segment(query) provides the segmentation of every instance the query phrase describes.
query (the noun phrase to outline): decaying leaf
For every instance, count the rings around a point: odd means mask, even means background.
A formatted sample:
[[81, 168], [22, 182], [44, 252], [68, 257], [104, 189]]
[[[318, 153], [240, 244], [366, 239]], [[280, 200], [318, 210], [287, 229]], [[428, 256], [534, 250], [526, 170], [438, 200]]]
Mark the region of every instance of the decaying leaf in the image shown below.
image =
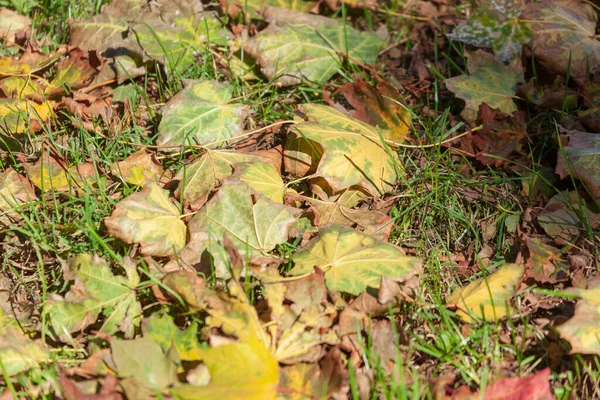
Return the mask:
[[69, 91], [87, 86], [99, 71], [100, 65], [96, 65], [95, 58], [97, 61], [97, 57], [90, 54], [85, 54], [82, 50], [75, 48], [70, 51], [67, 58], [64, 58], [61, 62], [56, 65], [57, 71], [55, 75], [45, 88], [44, 91], [52, 98], [56, 97], [65, 93], [65, 89]]
[[523, 2], [519, 0], [498, 0], [490, 1], [483, 1], [481, 12], [455, 27], [452, 33], [448, 34], [449, 38], [479, 47], [491, 48], [496, 56], [504, 62], [512, 60], [514, 56], [520, 54], [523, 44], [529, 43], [531, 36], [531, 32], [525, 23], [519, 21], [520, 9]]
[[22, 218], [16, 209], [21, 205], [27, 203], [37, 200], [33, 187], [29, 181], [11, 168], [7, 168], [0, 176], [0, 224], [8, 226], [15, 221]]
[[314, 265], [324, 270], [327, 286], [330, 290], [335, 290], [358, 295], [369, 287], [378, 288], [383, 275], [398, 281], [406, 281], [419, 275], [422, 270], [421, 262], [418, 258], [406, 256], [400, 248], [365, 235], [353, 229], [334, 225], [321, 231], [320, 235], [309, 243], [304, 250], [298, 251], [292, 258], [295, 266], [290, 271], [290, 275], [301, 275], [312, 272]]
[[29, 129], [34, 132], [40, 130], [43, 123], [48, 120], [53, 113], [53, 109], [54, 103], [47, 101], [39, 104], [30, 100], [18, 99], [0, 99], [0, 134], [11, 136], [22, 133]]
[[397, 168], [401, 163], [393, 150], [388, 152], [382, 142], [383, 138], [375, 127], [355, 119], [330, 107], [314, 104], [304, 104], [303, 109], [311, 121], [294, 125], [293, 133], [286, 144], [286, 170], [292, 161], [296, 162], [300, 161], [304, 162], [329, 184], [335, 193], [354, 185], [359, 185], [372, 194], [383, 193], [391, 190], [397, 178]]
[[585, 199], [579, 195], [578, 191], [564, 191], [557, 194], [550, 199], [544, 208], [537, 216], [537, 221], [547, 234], [553, 238], [558, 238], [568, 241], [573, 237], [579, 234], [584, 227], [579, 215], [584, 215], [595, 226], [600, 220], [600, 215], [591, 211]]
[[244, 259], [262, 258], [267, 256], [270, 251], [277, 245], [286, 241], [291, 224], [295, 222], [294, 211], [290, 208], [275, 203], [264, 196], [254, 197], [251, 188], [242, 182], [226, 182], [205, 206], [193, 217], [188, 226], [191, 237], [189, 244], [180, 252], [178, 262], [192, 266], [200, 262], [205, 249], [213, 256], [215, 272], [217, 277], [229, 277], [228, 265], [230, 260], [222, 246], [224, 233], [229, 237]]
[[546, 0], [541, 2], [529, 3], [524, 8], [521, 18], [526, 21], [532, 33], [532, 47], [536, 60], [544, 66], [546, 72], [567, 75], [579, 81], [585, 80], [589, 72], [600, 63], [600, 44], [597, 40], [595, 34], [597, 19], [596, 11], [590, 4], [577, 0]]
[[397, 143], [402, 143], [410, 128], [411, 115], [404, 105], [404, 100], [400, 97], [395, 89], [390, 84], [382, 83], [377, 87], [373, 87], [363, 80], [360, 79], [345, 85], [336, 91], [342, 93], [346, 99], [353, 107], [354, 111], [351, 115], [355, 118], [371, 125], [376, 126], [382, 130], [385, 138]]
[[64, 298], [57, 295], [53, 296], [44, 310], [47, 314], [54, 331], [63, 341], [68, 341], [71, 333], [82, 330], [96, 321], [101, 314], [105, 317], [100, 331], [110, 334], [120, 331], [124, 332], [126, 337], [133, 337], [136, 328], [140, 323], [142, 311], [140, 303], [137, 301], [135, 289], [139, 282], [136, 266], [129, 260], [124, 261], [123, 265], [128, 277], [114, 275], [106, 261], [96, 256], [84, 253], [70, 260], [65, 266], [65, 276], [75, 280], [74, 284]]
[[95, 166], [89, 163], [69, 167], [64, 160], [57, 154], [53, 152], [44, 151], [36, 163], [32, 165], [24, 163], [24, 168], [30, 181], [43, 192], [69, 192], [74, 193], [79, 189], [90, 188], [97, 180], [97, 172]]
[[192, 164], [183, 166], [176, 175], [175, 179], [181, 181], [178, 189], [175, 194], [180, 198], [184, 205], [188, 206], [193, 210], [199, 209], [206, 201], [209, 194], [221, 183], [228, 177], [232, 175], [233, 171], [232, 166], [237, 163], [246, 163], [257, 162], [270, 164], [277, 169], [281, 169], [281, 147], [266, 151], [250, 153], [246, 153], [238, 151], [224, 150], [209, 150], [194, 162]]
[[510, 377], [501, 379], [488, 386], [484, 390], [477, 393], [471, 393], [470, 389], [464, 388], [467, 394], [460, 393], [452, 398], [459, 400], [478, 400], [482, 399], [505, 400], [517, 400], [521, 399], [542, 400], [555, 400], [550, 387], [550, 369], [546, 368], [535, 373], [536, 374], [520, 377]]
[[10, 318], [4, 315], [4, 313], [0, 308], [0, 361], [2, 362], [3, 372], [6, 371], [6, 376], [11, 377], [32, 368], [39, 368], [41, 363], [47, 363], [51, 361], [50, 354], [46, 348], [36, 341], [29, 339], [21, 330], [18, 323]]
[[161, 165], [154, 154], [149, 152], [145, 149], [141, 149], [124, 160], [115, 164], [112, 168], [113, 174], [120, 177], [126, 182], [133, 185], [143, 186], [148, 182], [161, 182], [166, 183], [169, 179]]
[[198, 349], [199, 356], [210, 373], [210, 382], [203, 386], [197, 386], [186, 384], [175, 387], [171, 391], [176, 397], [182, 400], [211, 400], [221, 398], [235, 400], [273, 400], [277, 398], [276, 386], [279, 380], [279, 369], [277, 361], [270, 353], [261, 340], [257, 338], [251, 338], [245, 341], [226, 344], [211, 348]]
[[568, 279], [566, 262], [562, 259], [560, 250], [545, 243], [541, 239], [528, 237], [526, 240], [526, 244], [528, 251], [528, 258], [526, 262], [526, 275], [542, 283], [556, 283]]
[[448, 304], [458, 307], [457, 314], [466, 322], [474, 322], [474, 317], [490, 321], [496, 321], [508, 315], [516, 313], [511, 308], [508, 302], [514, 296], [516, 286], [521, 280], [525, 270], [522, 265], [512, 264], [505, 264], [492, 274], [485, 278], [481, 278], [472, 282], [465, 287], [456, 289], [448, 299]]
[[172, 319], [166, 314], [155, 313], [143, 321], [143, 327], [145, 335], [153, 339], [156, 343], [160, 345], [164, 352], [167, 352], [172, 346], [176, 349], [181, 360], [198, 360], [197, 349], [201, 346], [197, 339], [198, 331], [198, 326], [194, 321], [187, 329], [181, 330], [177, 327]]
[[599, 282], [590, 282], [587, 289], [579, 288], [570, 288], [566, 291], [573, 294], [580, 299], [576, 304], [575, 315], [563, 324], [557, 327], [558, 332], [572, 345], [571, 353], [594, 354], [600, 355], [600, 286]]
[[[293, 85], [305, 82], [316, 84], [322, 84], [334, 75], [338, 70], [342, 61], [341, 55], [345, 55], [362, 63], [367, 64], [373, 63], [382, 47], [383, 41], [372, 33], [358, 31], [333, 19], [317, 16], [301, 19], [295, 18], [297, 14], [291, 11], [274, 15], [265, 12], [265, 18], [271, 23], [267, 29], [262, 31], [244, 44], [245, 51], [255, 58], [261, 67], [261, 71], [268, 79], [273, 80], [283, 85]], [[291, 23], [285, 23], [286, 19]]]
[[30, 18], [19, 14], [11, 10], [4, 8], [0, 9], [0, 39], [5, 40], [5, 45], [9, 46], [14, 44], [16, 35], [20, 33], [28, 31], [32, 22]]
[[177, 151], [180, 146], [193, 145], [204, 145], [210, 148], [221, 147], [230, 142], [234, 142], [236, 137], [242, 133], [244, 120], [249, 111], [246, 105], [233, 103], [228, 104], [232, 97], [233, 88], [230, 84], [213, 81], [194, 80], [189, 82], [187, 88], [180, 92], [170, 100], [163, 109], [163, 116], [158, 129], [159, 135], [156, 143], [160, 146], [171, 146], [171, 148], [162, 148], [163, 151]]
[[600, 202], [600, 134], [575, 131], [567, 131], [565, 135], [561, 135], [561, 139], [567, 142], [563, 147], [562, 151], [559, 150], [556, 168], [556, 173], [563, 179], [568, 176], [572, 176], [582, 181], [590, 192]]
[[520, 61], [512, 63], [506, 66], [491, 54], [479, 49], [473, 53], [467, 53], [467, 65], [470, 75], [463, 75], [445, 80], [447, 88], [459, 98], [465, 100], [465, 108], [461, 114], [468, 122], [475, 122], [480, 105], [485, 102], [489, 106], [511, 115], [518, 108], [513, 100], [517, 89], [516, 84], [523, 79], [523, 73]]
[[243, 13], [248, 21], [251, 19], [262, 19], [262, 16], [259, 12], [262, 7], [279, 7], [301, 12], [309, 12], [314, 5], [312, 2], [301, 0], [239, 0], [235, 1], [229, 0], [219, 0], [222, 8], [233, 18], [237, 18], [241, 12]]
[[117, 204], [111, 216], [106, 218], [105, 221], [109, 234], [127, 243], [138, 243], [142, 246], [141, 251], [145, 255], [164, 256], [169, 256], [174, 254], [186, 245], [186, 227], [180, 218], [180, 211], [176, 205], [171, 202], [168, 192], [162, 189], [155, 183], [149, 182], [142, 191], [129, 196]]
[[172, 22], [162, 21], [152, 14], [132, 26], [138, 41], [147, 56], [163, 63], [168, 70], [173, 71], [184, 72], [194, 64], [196, 56], [203, 53], [206, 45], [211, 44], [225, 45], [230, 35], [215, 14], [206, 12], [190, 15], [183, 15], [179, 18], [174, 18]]

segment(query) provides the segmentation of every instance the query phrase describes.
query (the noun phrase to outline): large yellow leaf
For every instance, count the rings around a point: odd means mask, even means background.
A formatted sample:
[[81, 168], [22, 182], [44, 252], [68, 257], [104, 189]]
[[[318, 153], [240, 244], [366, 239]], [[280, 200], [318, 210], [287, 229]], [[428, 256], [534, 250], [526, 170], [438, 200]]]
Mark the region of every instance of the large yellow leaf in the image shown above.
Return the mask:
[[505, 264], [492, 274], [485, 278], [482, 278], [472, 282], [465, 287], [456, 289], [448, 299], [448, 303], [459, 308], [457, 313], [465, 322], [473, 322], [473, 317], [479, 318], [490, 321], [495, 321], [507, 316], [509, 312], [514, 313], [508, 303], [515, 293], [515, 288], [523, 276], [524, 272], [524, 266], [515, 264]]
[[400, 167], [400, 162], [394, 150], [386, 151], [382, 138], [375, 127], [360, 121], [330, 107], [314, 104], [307, 104], [302, 107], [311, 121], [295, 125], [293, 129], [294, 134], [286, 145], [286, 157], [300, 160], [316, 166], [316, 174], [326, 180], [334, 192], [347, 188], [354, 185], [358, 185], [373, 194], [381, 194], [392, 190], [397, 178], [397, 172]]
[[334, 225], [321, 231], [320, 236], [312, 240], [305, 249], [298, 252], [291, 258], [296, 266], [290, 271], [290, 275], [300, 275], [312, 272], [315, 265], [325, 272], [326, 282], [329, 289], [358, 295], [369, 287], [378, 289], [383, 274], [393, 279], [405, 281], [421, 273], [422, 269], [420, 258], [406, 256], [400, 248], [368, 236], [349, 228]]
[[109, 234], [127, 243], [140, 243], [142, 247], [141, 252], [146, 255], [163, 256], [169, 256], [182, 249], [186, 242], [186, 225], [181, 221], [179, 209], [170, 201], [168, 192], [160, 188], [156, 183], [149, 182], [141, 192], [132, 194], [117, 204], [111, 216], [105, 219]]
[[210, 374], [210, 383], [204, 386], [182, 385], [172, 389], [172, 393], [181, 400], [213, 400], [217, 399], [240, 400], [276, 400], [276, 387], [279, 380], [279, 369], [277, 361], [259, 338], [251, 338], [245, 341], [227, 344], [212, 348], [198, 349], [198, 353]]

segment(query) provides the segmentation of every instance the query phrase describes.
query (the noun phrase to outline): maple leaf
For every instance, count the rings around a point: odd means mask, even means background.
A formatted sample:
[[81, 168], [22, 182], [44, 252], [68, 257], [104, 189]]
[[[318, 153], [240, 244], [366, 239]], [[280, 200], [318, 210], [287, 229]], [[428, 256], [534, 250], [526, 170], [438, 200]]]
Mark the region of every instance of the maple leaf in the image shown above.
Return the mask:
[[353, 229], [334, 225], [321, 231], [320, 235], [307, 244], [306, 248], [294, 254], [292, 258], [295, 266], [288, 272], [292, 275], [301, 275], [311, 272], [315, 265], [325, 272], [327, 287], [331, 290], [335, 290], [358, 295], [369, 287], [378, 288], [383, 274], [395, 280], [404, 281], [420, 274], [422, 270], [421, 262], [418, 258], [406, 256], [400, 248], [365, 235]]
[[600, 202], [600, 135], [596, 133], [591, 133], [576, 131], [562, 131], [565, 133], [561, 137], [562, 142], [567, 142], [558, 153], [558, 157], [556, 167], [556, 173], [563, 179], [568, 176], [580, 179], [595, 198]]
[[523, 44], [528, 44], [531, 37], [531, 32], [527, 25], [519, 20], [521, 1], [513, 0], [484, 1], [481, 12], [455, 27], [452, 33], [447, 35], [449, 38], [479, 47], [491, 48], [496, 56], [504, 62], [512, 60], [515, 55], [520, 54]]
[[468, 122], [474, 122], [480, 105], [485, 102], [489, 106], [505, 113], [510, 114], [518, 109], [513, 99], [517, 89], [516, 84], [524, 78], [521, 64], [516, 62], [506, 66], [492, 55], [482, 50], [478, 50], [473, 53], [467, 53], [467, 65], [470, 75], [463, 75], [445, 80], [446, 87], [459, 98], [465, 100], [465, 108], [461, 114]]
[[585, 81], [588, 73], [600, 62], [600, 44], [597, 40], [595, 34], [597, 19], [597, 14], [592, 6], [577, 0], [548, 0], [537, 3], [527, 3], [520, 18], [528, 21], [527, 24], [532, 33], [532, 47], [536, 60], [542, 64], [548, 73], [567, 75], [567, 72], [573, 78], [580, 81]]
[[[313, 16], [309, 19], [304, 17], [299, 24], [297, 19], [291, 23], [285, 23], [286, 16], [281, 13], [275, 16], [265, 13], [265, 18], [270, 22], [277, 21], [244, 44], [244, 50], [257, 60], [263, 74], [269, 79], [283, 85], [295, 85], [304, 81], [315, 84], [321, 84], [330, 79], [338, 70], [342, 62], [341, 54], [346, 54], [364, 64], [374, 63], [383, 44], [382, 40], [374, 34], [366, 32], [360, 32], [335, 20], [323, 17]], [[287, 10], [286, 14], [292, 18], [297, 14]]]
[[49, 119], [53, 114], [54, 102], [46, 101], [40, 104], [30, 100], [18, 99], [0, 99], [0, 134], [11, 136], [22, 133], [29, 129], [35, 132], [41, 129], [43, 123]]
[[0, 176], [0, 224], [10, 226], [14, 221], [22, 218], [16, 209], [23, 204], [37, 200], [33, 187], [30, 182], [11, 168], [7, 168]]
[[149, 182], [141, 192], [132, 194], [117, 204], [111, 216], [106, 218], [105, 221], [109, 234], [127, 243], [141, 243], [141, 252], [146, 255], [165, 256], [170, 256], [185, 246], [187, 228], [180, 218], [180, 210], [170, 201], [168, 192], [162, 189], [155, 183]]
[[280, 174], [271, 164], [258, 162], [252, 163], [240, 163], [235, 166], [235, 172], [233, 176], [276, 203], [283, 204], [283, 197], [286, 187]]
[[467, 286], [456, 289], [448, 299], [448, 303], [459, 308], [457, 314], [466, 322], [473, 322], [475, 317], [490, 321], [496, 321], [510, 314], [515, 313], [511, 309], [508, 303], [509, 299], [514, 296], [516, 286], [521, 280], [525, 270], [522, 265], [512, 264], [505, 264], [496, 271], [485, 278], [481, 278], [472, 282]]
[[197, 337], [198, 331], [198, 327], [196, 323], [192, 323], [187, 329], [181, 330], [177, 327], [171, 317], [165, 314], [155, 313], [148, 318], [144, 320], [142, 325], [144, 332], [144, 336], [148, 336], [154, 340], [166, 353], [172, 346], [176, 349], [181, 360], [198, 360], [198, 356], [196, 351], [200, 346]]
[[575, 209], [585, 214], [594, 227], [600, 220], [600, 215], [592, 211], [585, 200], [575, 191], [563, 191], [553, 196], [547, 203], [543, 210], [537, 215], [537, 220], [540, 225], [549, 236], [553, 238], [560, 238], [563, 240], [569, 241], [583, 230], [583, 224], [578, 214]]
[[[306, 104], [301, 107], [312, 120], [308, 122], [297, 124], [291, 128], [294, 134], [287, 140], [285, 154], [288, 159], [297, 160], [302, 160], [309, 165], [316, 165], [316, 174], [324, 179], [330, 185], [334, 192], [356, 185], [362, 187], [371, 194], [384, 193], [392, 189], [397, 177], [397, 168], [400, 164], [398, 157], [393, 151], [388, 152], [382, 142], [382, 138], [375, 127], [355, 119], [330, 107], [314, 104]], [[286, 170], [290, 164], [286, 163]]]
[[114, 164], [112, 168], [113, 174], [117, 175], [126, 182], [133, 185], [143, 186], [148, 182], [159, 182], [166, 183], [169, 179], [161, 165], [158, 161], [153, 153], [149, 153], [146, 149], [142, 149], [132, 154], [124, 160]]
[[74, 192], [79, 188], [84, 188], [92, 186], [97, 180], [97, 172], [95, 166], [89, 163], [69, 167], [64, 160], [59, 155], [52, 151], [44, 151], [36, 163], [32, 165], [24, 163], [24, 168], [30, 181], [43, 192], [53, 191], [54, 192]]
[[532, 278], [541, 283], [556, 283], [562, 281], [568, 280], [567, 269], [567, 264], [561, 257], [560, 250], [545, 243], [540, 239], [528, 237], [525, 242], [528, 252], [526, 264], [526, 272], [527, 276]]
[[157, 141], [158, 146], [173, 146], [163, 151], [176, 151], [180, 146], [201, 144], [211, 148], [224, 146], [229, 142], [235, 142], [234, 138], [242, 133], [243, 123], [249, 111], [247, 106], [240, 104], [229, 104], [234, 89], [230, 84], [213, 81], [194, 80], [189, 82], [187, 87], [172, 98], [162, 110], [163, 116], [158, 129], [159, 135]]
[[594, 354], [600, 355], [600, 283], [595, 281], [588, 283], [587, 289], [579, 288], [570, 288], [565, 291], [575, 295], [580, 299], [577, 303], [575, 309], [575, 314], [565, 323], [557, 327], [557, 329], [561, 336], [567, 340], [572, 346], [571, 353]]
[[520, 377], [511, 377], [500, 379], [486, 387], [485, 390], [471, 394], [469, 389], [464, 388], [468, 394], [461, 393], [452, 397], [458, 400], [477, 400], [481, 399], [502, 400], [517, 400], [521, 399], [538, 400], [554, 400], [555, 398], [551, 390], [549, 381], [550, 375], [550, 369], [546, 368], [531, 375]]

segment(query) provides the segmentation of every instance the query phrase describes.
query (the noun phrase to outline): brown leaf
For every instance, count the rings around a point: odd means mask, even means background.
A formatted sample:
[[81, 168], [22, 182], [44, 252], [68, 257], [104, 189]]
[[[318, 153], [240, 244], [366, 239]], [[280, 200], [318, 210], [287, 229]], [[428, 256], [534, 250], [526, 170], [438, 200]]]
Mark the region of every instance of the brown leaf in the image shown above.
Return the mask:
[[84, 393], [77, 387], [76, 382], [70, 379], [66, 375], [61, 374], [58, 379], [59, 384], [61, 388], [65, 400], [122, 400], [123, 398], [122, 394], [117, 391], [118, 381], [115, 375], [107, 374], [104, 379], [100, 391], [96, 394], [88, 394]]
[[579, 179], [585, 184], [587, 188], [596, 199], [600, 201], [600, 134], [575, 131], [568, 131], [561, 128], [561, 140], [566, 143], [563, 147], [563, 149], [558, 151], [558, 158], [556, 168], [556, 173], [563, 179], [569, 176]]
[[526, 266], [526, 277], [531, 278], [541, 283], [555, 283], [568, 280], [567, 269], [567, 265], [565, 261], [561, 259], [560, 250], [543, 242], [542, 240], [536, 238], [528, 237], [526, 239], [527, 254], [525, 254]]
[[113, 174], [118, 176], [126, 182], [133, 185], [144, 186], [148, 181], [166, 184], [170, 179], [170, 175], [166, 174], [155, 154], [148, 152], [144, 147], [138, 151], [132, 154], [124, 160], [113, 165], [112, 170]]

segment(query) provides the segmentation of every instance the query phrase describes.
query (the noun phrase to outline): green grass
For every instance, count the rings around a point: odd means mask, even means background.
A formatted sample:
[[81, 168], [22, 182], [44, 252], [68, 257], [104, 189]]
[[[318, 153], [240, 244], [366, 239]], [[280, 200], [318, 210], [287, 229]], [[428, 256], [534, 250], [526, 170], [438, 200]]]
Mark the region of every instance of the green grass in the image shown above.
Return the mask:
[[[512, 215], [523, 216], [528, 203], [520, 193], [525, 176], [495, 168], [482, 168], [464, 155], [440, 146], [425, 149], [403, 148], [400, 153], [402, 176], [394, 194], [397, 198], [390, 213], [394, 224], [390, 241], [403, 246], [424, 260], [425, 272], [416, 298], [387, 317], [397, 331], [393, 364], [381, 359], [369, 332], [356, 336], [366, 366], [360, 371], [350, 369], [350, 397], [358, 398], [360, 392], [370, 388], [372, 399], [430, 399], [434, 397], [433, 385], [438, 377], [456, 374], [460, 383], [475, 389], [482, 388], [501, 377], [507, 370], [519, 375], [527, 375], [554, 362], [543, 352], [550, 343], [564, 353], [551, 377], [554, 393], [560, 400], [575, 394], [584, 398], [600, 397], [600, 359], [569, 354], [565, 342], [546, 335], [537, 327], [534, 315], [526, 315], [499, 322], [487, 322], [466, 326], [445, 305], [445, 300], [454, 289], [482, 275], [478, 270], [466, 280], [451, 257], [459, 254], [472, 255], [479, 266], [488, 261], [479, 259], [477, 255], [486, 245], [494, 249], [488, 260], [490, 269], [504, 261], [512, 262], [510, 249], [515, 235], [507, 230], [506, 221]], [[77, 127], [77, 117], [59, 113], [39, 135], [25, 137], [25, 159], [40, 155], [40, 137], [72, 166], [91, 161], [97, 172], [98, 189], [83, 187], [78, 193], [50, 194], [22, 207], [22, 223], [3, 232], [2, 276], [7, 277], [30, 303], [38, 305], [47, 303], [53, 294], [65, 292], [68, 284], [62, 274], [61, 261], [75, 254], [91, 252], [116, 262], [131, 252], [132, 247], [107, 236], [103, 221], [112, 211], [116, 203], [138, 189], [123, 182], [110, 183], [100, 171], [110, 171], [112, 165], [138, 150], [140, 145], [153, 146], [159, 119], [158, 106], [168, 101], [182, 86], [182, 78], [227, 80], [226, 76], [213, 68], [213, 54], [207, 50], [201, 57], [206, 61], [181, 75], [165, 73], [159, 68], [134, 82], [141, 99], [131, 105], [131, 114], [146, 114], [145, 126], [137, 126], [134, 118], [116, 132], [99, 122], [101, 136]], [[440, 143], [452, 130], [451, 115], [458, 106], [433, 99], [445, 99], [443, 78], [465, 72], [461, 48], [454, 46], [450, 49], [438, 49], [438, 62], [430, 67], [435, 76], [430, 95], [415, 99], [433, 112], [425, 113], [422, 106], [414, 106], [413, 135], [424, 143]], [[284, 89], [264, 82], [233, 79], [234, 95], [254, 110], [249, 129], [258, 128], [292, 116], [297, 103], [322, 102], [322, 89], [302, 85]], [[85, 18], [98, 12], [105, 1], [13, 0], [0, 3], [33, 15], [37, 41], [43, 40], [42, 50], [49, 52], [68, 40], [67, 19]], [[7, 387], [15, 397], [27, 395], [24, 388], [39, 389], [39, 398], [51, 398], [49, 387], [59, 374], [56, 364], [20, 376], [18, 384]], [[52, 357], [63, 367], [79, 365], [87, 351], [75, 343], [53, 350]], [[407, 21], [394, 15], [369, 13], [365, 22], [369, 27], [383, 22], [396, 33], [392, 42], [406, 39], [410, 25], [397, 30], [398, 23]], [[547, 141], [544, 148], [531, 149], [529, 171], [540, 171], [543, 158], [553, 144]], [[164, 166], [175, 171], [198, 151], [164, 156]], [[17, 153], [8, 153], [0, 159], [0, 168], [12, 167], [24, 174], [22, 159]], [[342, 75], [349, 78], [359, 75], [368, 80], [368, 74], [351, 64], [343, 66]], [[590, 243], [598, 244], [598, 232], [593, 231], [588, 220], [584, 235]], [[181, 304], [166, 306], [151, 304], [149, 308], [161, 308], [173, 313], [186, 312]], [[48, 321], [41, 314], [41, 336], [52, 342]], [[298, 245], [298, 241], [280, 247], [278, 252], [288, 258]], [[157, 281], [146, 265], [147, 276], [142, 277], [141, 287]], [[497, 229], [485, 239], [482, 222]], [[524, 302], [533, 287], [518, 295], [518, 302]], [[540, 116], [540, 124], [554, 120], [554, 115]], [[346, 81], [341, 78], [327, 88], [335, 88]], [[143, 289], [139, 295], [151, 298], [150, 289]], [[274, 144], [282, 144], [282, 135], [277, 135]], [[399, 9], [397, 2], [392, 2], [390, 10]]]

